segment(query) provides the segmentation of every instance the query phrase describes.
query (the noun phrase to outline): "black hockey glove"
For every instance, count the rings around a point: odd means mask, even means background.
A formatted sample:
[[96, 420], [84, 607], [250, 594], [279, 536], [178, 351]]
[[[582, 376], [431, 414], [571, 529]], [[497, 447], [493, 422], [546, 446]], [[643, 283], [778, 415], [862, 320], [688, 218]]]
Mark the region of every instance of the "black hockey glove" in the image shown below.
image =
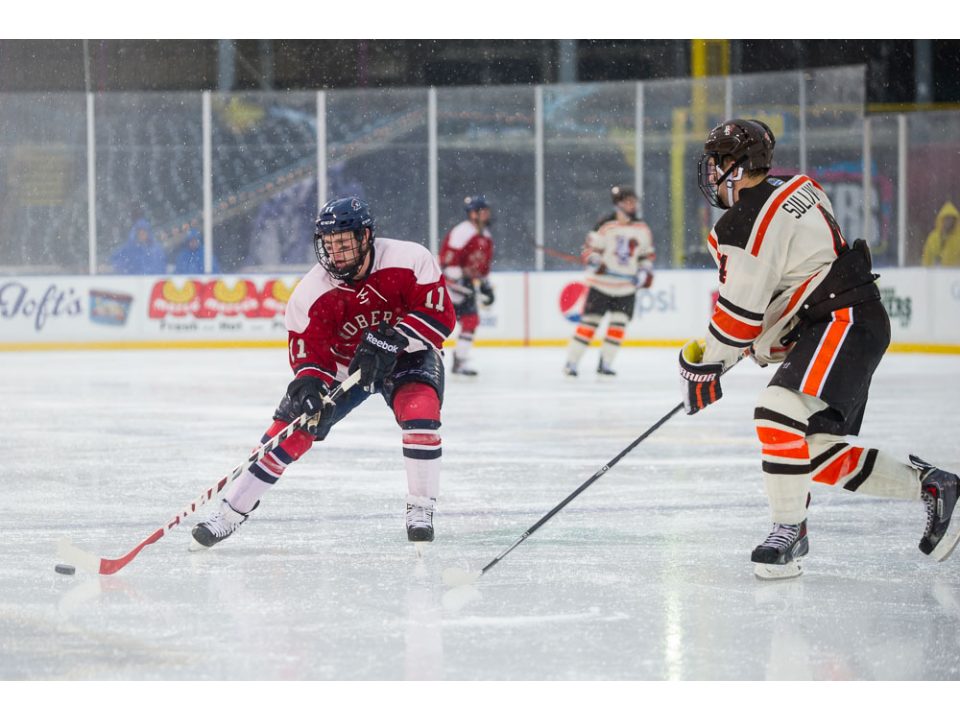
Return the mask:
[[723, 371], [723, 365], [719, 363], [707, 364], [702, 363], [704, 348], [698, 340], [690, 340], [681, 350], [679, 357], [680, 375], [682, 379], [683, 395], [683, 403], [687, 414], [691, 416], [722, 397], [722, 391], [719, 379]]
[[364, 334], [349, 367], [350, 375], [359, 369], [361, 374], [359, 385], [369, 392], [374, 393], [378, 390], [384, 380], [393, 370], [396, 364], [398, 354], [408, 346], [409, 340], [382, 320], [377, 330], [368, 329]]
[[319, 413], [319, 417], [308, 422], [306, 430], [318, 440], [324, 440], [332, 425], [335, 404], [329, 400], [329, 387], [320, 379], [313, 376], [303, 376], [293, 380], [288, 386], [287, 395], [290, 400], [290, 410], [297, 418], [305, 412], [312, 417]]
[[495, 299], [495, 294], [489, 280], [485, 279], [479, 283], [479, 300], [483, 306], [489, 306], [493, 304]]

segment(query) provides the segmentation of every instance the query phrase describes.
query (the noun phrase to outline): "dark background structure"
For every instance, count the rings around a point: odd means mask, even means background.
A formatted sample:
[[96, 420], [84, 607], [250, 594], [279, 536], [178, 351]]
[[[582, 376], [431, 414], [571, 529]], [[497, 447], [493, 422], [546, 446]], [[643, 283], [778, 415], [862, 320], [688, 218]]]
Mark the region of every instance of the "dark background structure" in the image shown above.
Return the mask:
[[889, 104], [960, 104], [960, 41], [914, 39], [838, 40], [366, 40], [94, 40], [0, 40], [0, 92], [89, 90], [100, 91], [185, 90], [281, 90], [423, 86], [536, 84], [628, 80], [760, 72], [859, 64], [867, 65], [867, 108], [890, 111]]

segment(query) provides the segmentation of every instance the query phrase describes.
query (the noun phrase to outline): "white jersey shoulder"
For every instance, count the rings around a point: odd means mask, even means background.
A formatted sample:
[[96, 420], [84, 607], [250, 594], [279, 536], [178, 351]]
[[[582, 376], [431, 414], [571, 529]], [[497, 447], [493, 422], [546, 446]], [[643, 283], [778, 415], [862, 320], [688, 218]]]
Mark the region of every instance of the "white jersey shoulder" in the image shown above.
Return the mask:
[[447, 241], [447, 245], [453, 249], [460, 249], [466, 246], [470, 239], [479, 234], [490, 238], [490, 232], [486, 229], [480, 233], [470, 220], [464, 220], [452, 228], [449, 233]]
[[426, 247], [416, 242], [385, 238], [376, 238], [375, 243], [375, 253], [374, 264], [371, 273], [390, 268], [408, 268], [413, 270], [417, 283], [423, 285], [436, 283], [442, 274], [437, 260]]
[[303, 333], [309, 324], [309, 311], [320, 296], [336, 288], [339, 284], [321, 265], [315, 264], [312, 269], [303, 276], [292, 293], [287, 303], [285, 313], [285, 323], [287, 330], [297, 333]]

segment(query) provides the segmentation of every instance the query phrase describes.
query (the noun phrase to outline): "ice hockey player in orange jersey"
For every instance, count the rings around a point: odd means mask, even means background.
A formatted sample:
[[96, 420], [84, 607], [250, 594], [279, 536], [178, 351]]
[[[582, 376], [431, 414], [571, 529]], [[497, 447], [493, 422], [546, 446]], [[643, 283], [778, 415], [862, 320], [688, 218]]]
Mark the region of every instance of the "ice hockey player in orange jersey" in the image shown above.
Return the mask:
[[834, 216], [830, 200], [816, 180], [806, 175], [770, 176], [775, 140], [772, 130], [760, 120], [732, 119], [710, 130], [699, 165], [699, 185], [711, 205], [726, 210], [708, 236], [709, 249], [719, 269], [719, 295], [704, 343], [690, 341], [681, 350], [679, 361], [687, 413], [693, 414], [721, 398], [720, 375], [746, 353], [761, 365], [781, 364], [757, 402], [753, 418], [761, 447], [762, 473], [774, 525], [769, 535], [751, 554], [758, 578], [784, 578], [801, 574], [800, 561], [808, 552], [807, 518], [811, 481], [857, 493], [923, 502], [928, 515], [918, 548], [940, 562], [950, 554], [960, 537], [960, 523], [950, 523], [957, 499], [959, 478], [912, 455], [908, 465], [877, 449], [858, 446], [844, 438], [859, 433], [872, 376], [890, 342], [890, 325], [872, 271], [869, 250], [864, 240], [848, 245]]

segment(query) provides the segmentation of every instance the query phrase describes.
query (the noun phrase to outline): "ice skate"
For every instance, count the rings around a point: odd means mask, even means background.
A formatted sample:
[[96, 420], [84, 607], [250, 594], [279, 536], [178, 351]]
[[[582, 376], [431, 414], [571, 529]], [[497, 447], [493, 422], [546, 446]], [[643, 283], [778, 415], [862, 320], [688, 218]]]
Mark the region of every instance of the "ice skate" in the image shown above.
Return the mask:
[[597, 374], [601, 376], [617, 376], [616, 371], [613, 370], [612, 367], [606, 364], [601, 360], [598, 366], [597, 370]]
[[951, 554], [960, 538], [960, 524], [950, 526], [952, 515], [957, 502], [958, 486], [960, 479], [957, 475], [940, 469], [911, 454], [909, 458], [912, 465], [920, 471], [921, 497], [925, 504], [927, 517], [925, 529], [918, 548], [937, 561], [943, 561]]
[[773, 529], [764, 542], [753, 550], [750, 560], [755, 563], [754, 572], [757, 577], [763, 579], [785, 579], [799, 576], [802, 572], [799, 559], [809, 552], [806, 524], [806, 520], [798, 524], [791, 525], [775, 523]]
[[429, 498], [408, 496], [406, 507], [406, 526], [408, 540], [412, 542], [432, 542], [434, 538], [433, 516], [435, 503], [435, 499]]
[[563, 371], [563, 375], [570, 377], [577, 377], [578, 373], [576, 365], [569, 362], [564, 365]]
[[[220, 502], [220, 507], [215, 511], [204, 521], [195, 526], [192, 531], [192, 539], [189, 551], [199, 551], [209, 548], [231, 536], [247, 519], [250, 512], [244, 513], [236, 511], [225, 499]], [[251, 512], [259, 506], [259, 501], [254, 506]]]
[[466, 359], [461, 359], [454, 355], [451, 373], [466, 376], [477, 376], [478, 372], [474, 369]]

